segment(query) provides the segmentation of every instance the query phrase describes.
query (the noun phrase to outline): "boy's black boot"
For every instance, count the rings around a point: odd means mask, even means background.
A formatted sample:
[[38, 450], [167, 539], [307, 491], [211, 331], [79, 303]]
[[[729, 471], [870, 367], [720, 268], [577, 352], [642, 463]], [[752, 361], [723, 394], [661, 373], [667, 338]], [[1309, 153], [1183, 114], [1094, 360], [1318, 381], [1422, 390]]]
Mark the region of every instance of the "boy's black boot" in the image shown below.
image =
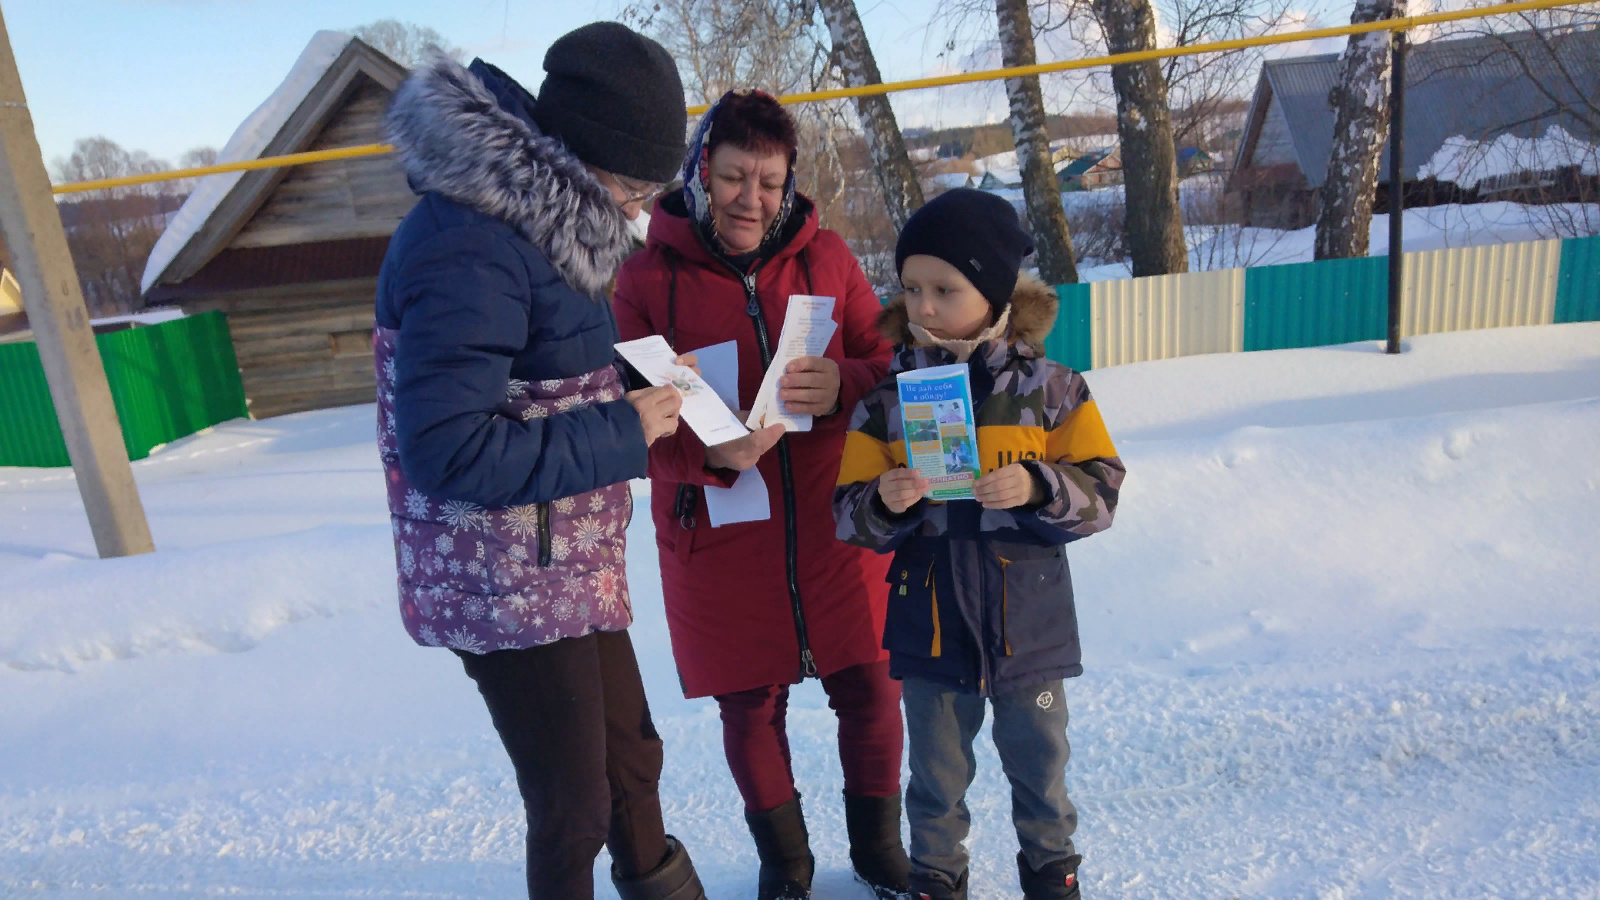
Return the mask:
[[852, 867], [857, 878], [872, 890], [880, 900], [902, 900], [910, 895], [910, 863], [901, 838], [902, 797], [900, 793], [885, 797], [864, 797], [846, 793], [844, 797], [847, 829]]
[[963, 871], [953, 885], [942, 873], [914, 871], [909, 878], [912, 888], [911, 896], [917, 900], [968, 900], [968, 872]]
[[669, 835], [666, 840], [669, 850], [667, 857], [652, 871], [630, 879], [621, 878], [614, 867], [612, 871], [612, 880], [622, 900], [706, 900], [706, 896], [687, 851], [677, 839]]
[[758, 900], [804, 900], [809, 897], [815, 866], [799, 796], [770, 811], [744, 814], [754, 840], [760, 861], [758, 881]]
[[1037, 872], [1031, 869], [1023, 854], [1019, 852], [1017, 859], [1024, 900], [1080, 900], [1081, 896], [1077, 875], [1077, 871], [1082, 856], [1075, 855], [1050, 863]]

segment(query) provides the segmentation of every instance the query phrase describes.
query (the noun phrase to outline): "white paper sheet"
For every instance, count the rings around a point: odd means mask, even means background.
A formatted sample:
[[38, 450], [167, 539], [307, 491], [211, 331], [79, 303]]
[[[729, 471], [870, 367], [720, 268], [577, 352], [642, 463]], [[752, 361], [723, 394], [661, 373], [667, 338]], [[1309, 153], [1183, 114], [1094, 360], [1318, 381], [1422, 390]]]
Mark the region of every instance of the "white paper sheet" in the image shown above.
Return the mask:
[[[767, 487], [758, 469], [753, 467], [740, 473], [733, 485], [727, 488], [709, 486], [704, 489], [711, 527], [742, 522], [765, 521], [771, 517]], [[736, 340], [693, 350], [705, 380], [730, 409], [738, 409], [738, 357]]]
[[831, 317], [836, 298], [823, 296], [791, 295], [779, 340], [752, 407], [748, 423], [752, 429], [783, 423], [787, 431], [810, 431], [812, 424], [812, 415], [791, 413], [778, 397], [778, 382], [790, 362], [801, 357], [822, 356], [837, 326]]
[[653, 385], [673, 385], [684, 398], [679, 418], [709, 447], [743, 436], [750, 432], [720, 399], [708, 383], [691, 369], [673, 363], [677, 355], [661, 336], [654, 335], [614, 345], [620, 354]]

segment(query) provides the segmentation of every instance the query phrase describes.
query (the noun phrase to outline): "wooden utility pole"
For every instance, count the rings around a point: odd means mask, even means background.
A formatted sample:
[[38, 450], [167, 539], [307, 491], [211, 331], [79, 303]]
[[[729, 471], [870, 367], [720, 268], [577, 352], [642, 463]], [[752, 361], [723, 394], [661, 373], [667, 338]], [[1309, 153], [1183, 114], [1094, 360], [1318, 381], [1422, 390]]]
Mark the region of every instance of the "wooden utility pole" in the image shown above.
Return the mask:
[[42, 158], [3, 16], [0, 12], [0, 226], [11, 258], [99, 555], [103, 558], [149, 552], [154, 549], [99, 353]]

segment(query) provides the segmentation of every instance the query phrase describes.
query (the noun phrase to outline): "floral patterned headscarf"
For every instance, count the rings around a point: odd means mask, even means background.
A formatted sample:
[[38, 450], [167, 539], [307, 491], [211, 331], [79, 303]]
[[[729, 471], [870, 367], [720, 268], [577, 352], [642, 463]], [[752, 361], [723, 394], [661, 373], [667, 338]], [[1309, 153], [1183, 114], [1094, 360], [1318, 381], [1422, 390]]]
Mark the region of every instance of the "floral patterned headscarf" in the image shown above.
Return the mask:
[[[715, 233], [709, 194], [710, 186], [711, 130], [719, 108], [731, 97], [740, 92], [729, 91], [709, 107], [700, 120], [689, 143], [689, 149], [681, 175], [684, 185], [684, 198], [689, 220], [693, 222], [710, 245], [726, 253]], [[781, 234], [794, 207], [796, 195], [796, 183], [793, 158], [791, 158], [777, 215], [763, 236], [756, 253], [763, 256], [771, 250]], [[768, 96], [759, 91], [749, 91], [760, 96]]]

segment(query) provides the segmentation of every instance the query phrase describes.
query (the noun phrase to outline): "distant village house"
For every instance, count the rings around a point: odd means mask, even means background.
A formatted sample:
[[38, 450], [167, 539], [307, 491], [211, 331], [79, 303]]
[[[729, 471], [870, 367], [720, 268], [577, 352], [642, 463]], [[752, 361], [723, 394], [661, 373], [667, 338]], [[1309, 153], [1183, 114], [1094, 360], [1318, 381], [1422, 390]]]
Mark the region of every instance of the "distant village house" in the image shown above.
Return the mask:
[[[1411, 47], [1406, 66], [1403, 176], [1407, 206], [1498, 199], [1548, 203], [1596, 197], [1594, 148], [1600, 139], [1593, 126], [1600, 111], [1600, 31], [1592, 28], [1563, 32], [1525, 32], [1431, 41]], [[1239, 197], [1247, 225], [1288, 229], [1304, 228], [1315, 220], [1317, 192], [1326, 178], [1335, 118], [1327, 98], [1339, 75], [1337, 53], [1267, 61], [1260, 74], [1227, 189]], [[1504, 148], [1506, 136], [1528, 151], [1521, 160], [1509, 160], [1465, 184], [1444, 178], [1472, 168], [1468, 157]], [[1383, 147], [1375, 212], [1388, 210], [1388, 144]], [[1553, 146], [1560, 152], [1539, 155]]]

